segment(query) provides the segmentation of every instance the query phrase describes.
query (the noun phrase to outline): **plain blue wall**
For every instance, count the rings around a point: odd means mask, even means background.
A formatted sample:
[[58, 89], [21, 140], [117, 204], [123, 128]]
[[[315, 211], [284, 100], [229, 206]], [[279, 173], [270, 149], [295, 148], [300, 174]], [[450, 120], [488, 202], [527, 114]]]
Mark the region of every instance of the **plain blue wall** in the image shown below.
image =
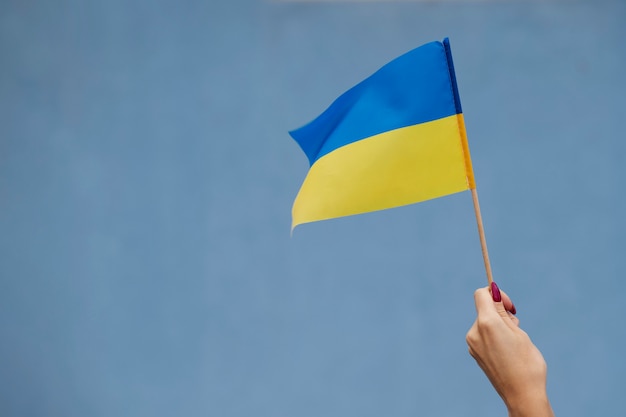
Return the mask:
[[626, 228], [624, 106], [626, 55], [625, 1], [403, 2], [294, 3], [262, 1], [2, 1], [0, 14], [0, 416], [116, 416], [315, 417], [504, 416], [505, 408], [467, 352], [464, 336], [474, 318], [473, 289], [486, 284], [470, 195], [463, 193], [412, 206], [302, 226], [290, 238], [290, 207], [308, 167], [306, 158], [286, 133], [318, 115], [334, 98], [391, 59], [419, 45], [448, 36], [451, 41], [495, 277], [517, 304], [522, 325], [544, 353], [549, 365], [549, 393], [559, 416], [623, 415], [626, 338], [623, 322]]

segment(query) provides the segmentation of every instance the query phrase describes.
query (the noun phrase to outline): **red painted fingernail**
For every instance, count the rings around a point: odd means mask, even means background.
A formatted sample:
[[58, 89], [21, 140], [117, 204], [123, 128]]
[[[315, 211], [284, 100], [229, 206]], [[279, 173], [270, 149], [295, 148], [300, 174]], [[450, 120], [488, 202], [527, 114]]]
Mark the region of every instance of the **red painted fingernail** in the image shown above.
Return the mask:
[[511, 309], [508, 311], [514, 315], [516, 315], [516, 309], [514, 304], [512, 302]]
[[501, 302], [501, 300], [502, 300], [500, 291], [496, 283], [492, 281], [491, 285], [491, 289], [492, 297], [494, 302]]

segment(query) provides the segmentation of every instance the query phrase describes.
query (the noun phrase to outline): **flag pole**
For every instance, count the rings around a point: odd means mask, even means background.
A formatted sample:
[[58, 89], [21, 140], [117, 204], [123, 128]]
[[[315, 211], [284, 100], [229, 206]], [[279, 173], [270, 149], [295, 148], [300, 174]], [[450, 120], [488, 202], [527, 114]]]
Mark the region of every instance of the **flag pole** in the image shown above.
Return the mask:
[[475, 214], [477, 222], [483, 258], [487, 276], [488, 284], [491, 285], [493, 281], [492, 273], [488, 254], [485, 235], [475, 182], [473, 170], [466, 133], [465, 124], [460, 101], [452, 57], [448, 38], [444, 38], [443, 45], [446, 53], [446, 57], [454, 99], [456, 109], [456, 113], [463, 150], [468, 188], [471, 190]]
[[477, 192], [475, 187], [471, 189], [471, 190], [475, 213], [478, 229], [482, 253], [486, 271], [488, 283], [490, 286], [493, 281], [492, 273], [489, 258], [486, 242], [485, 234], [484, 229]]
[[468, 187], [471, 190], [474, 208], [478, 229], [482, 253], [487, 277], [488, 283], [490, 286], [493, 281], [492, 273], [488, 253], [484, 229], [476, 187], [473, 169], [469, 149], [464, 119], [462, 112], [457, 115], [457, 120], [461, 137], [461, 141], [463, 149]]

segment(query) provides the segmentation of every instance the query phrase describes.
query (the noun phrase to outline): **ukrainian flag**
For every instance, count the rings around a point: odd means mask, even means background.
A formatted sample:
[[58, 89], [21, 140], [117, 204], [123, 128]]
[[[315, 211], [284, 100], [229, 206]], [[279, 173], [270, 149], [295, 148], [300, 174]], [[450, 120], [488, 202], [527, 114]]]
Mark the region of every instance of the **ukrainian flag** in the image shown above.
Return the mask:
[[431, 42], [415, 49], [391, 61], [372, 75], [343, 94], [317, 118], [308, 124], [290, 133], [308, 157], [311, 167], [295, 200], [292, 211], [292, 230], [299, 224], [385, 209], [419, 202], [462, 191], [475, 188], [472, 168], [449, 42], [447, 38], [442, 42]]

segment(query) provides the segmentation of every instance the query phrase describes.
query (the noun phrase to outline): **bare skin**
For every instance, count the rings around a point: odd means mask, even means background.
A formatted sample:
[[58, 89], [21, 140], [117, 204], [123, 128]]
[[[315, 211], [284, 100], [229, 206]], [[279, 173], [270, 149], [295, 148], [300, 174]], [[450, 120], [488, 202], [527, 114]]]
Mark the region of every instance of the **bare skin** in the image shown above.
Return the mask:
[[489, 287], [485, 287], [475, 291], [474, 295], [477, 313], [477, 318], [467, 334], [466, 339], [471, 356], [475, 359], [507, 406], [510, 417], [555, 417], [549, 401], [546, 390], [547, 366], [541, 353], [532, 342], [528, 335], [519, 326], [519, 321], [511, 312], [516, 310], [509, 297], [501, 291], [501, 301], [495, 302]]

